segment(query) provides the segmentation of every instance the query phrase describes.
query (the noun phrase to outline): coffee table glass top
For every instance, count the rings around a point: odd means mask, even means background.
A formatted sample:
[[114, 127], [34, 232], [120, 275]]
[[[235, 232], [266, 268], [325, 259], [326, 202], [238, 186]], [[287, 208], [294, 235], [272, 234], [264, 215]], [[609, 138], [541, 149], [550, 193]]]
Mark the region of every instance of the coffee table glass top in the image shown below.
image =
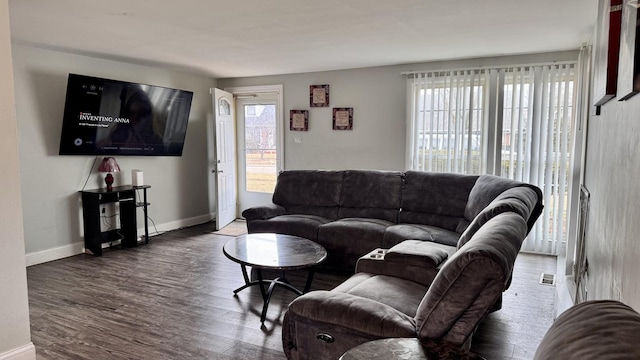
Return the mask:
[[247, 266], [275, 269], [289, 269], [304, 268], [319, 264], [327, 258], [327, 251], [320, 245], [310, 240], [300, 237], [288, 235], [267, 233], [255, 233], [241, 236], [229, 241], [224, 245], [223, 250], [224, 254], [231, 260]]

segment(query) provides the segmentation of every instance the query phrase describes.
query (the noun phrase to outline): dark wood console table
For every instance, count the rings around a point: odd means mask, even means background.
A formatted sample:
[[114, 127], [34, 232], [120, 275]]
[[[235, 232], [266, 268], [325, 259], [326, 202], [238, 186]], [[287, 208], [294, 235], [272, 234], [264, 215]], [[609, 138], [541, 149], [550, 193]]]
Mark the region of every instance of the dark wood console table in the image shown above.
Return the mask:
[[[151, 187], [147, 185], [141, 186], [133, 186], [127, 185], [113, 187], [112, 192], [105, 189], [96, 189], [80, 191], [82, 198], [85, 252], [98, 256], [102, 256], [102, 244], [110, 242], [119, 241], [123, 247], [134, 247], [138, 245], [137, 226], [137, 217], [136, 210], [139, 206], [143, 209], [144, 217], [144, 235], [143, 242], [149, 243], [148, 223], [147, 208], [149, 204], [147, 200], [147, 189]], [[109, 203], [119, 203], [119, 210], [120, 228], [112, 229], [105, 231], [101, 231], [101, 205]], [[141, 203], [136, 200], [136, 190], [142, 190], [143, 194], [143, 199]]]

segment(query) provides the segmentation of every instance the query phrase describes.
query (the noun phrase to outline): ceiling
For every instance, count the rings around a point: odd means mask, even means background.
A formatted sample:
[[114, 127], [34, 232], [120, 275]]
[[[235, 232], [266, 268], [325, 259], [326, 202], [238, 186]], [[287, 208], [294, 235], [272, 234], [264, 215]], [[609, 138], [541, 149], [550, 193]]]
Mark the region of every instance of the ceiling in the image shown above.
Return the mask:
[[521, 54], [576, 49], [590, 39], [596, 19], [598, 0], [325, 0], [236, 0], [9, 0], [11, 32], [14, 43], [110, 59], [191, 71], [209, 75], [216, 78], [241, 77], [319, 71], [514, 54]]

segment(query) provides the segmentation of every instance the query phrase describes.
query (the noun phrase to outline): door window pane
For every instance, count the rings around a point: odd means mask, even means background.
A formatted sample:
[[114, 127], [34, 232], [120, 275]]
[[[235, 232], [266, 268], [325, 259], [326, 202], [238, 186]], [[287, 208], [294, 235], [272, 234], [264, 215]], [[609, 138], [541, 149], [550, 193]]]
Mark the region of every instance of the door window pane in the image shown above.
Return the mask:
[[225, 99], [220, 97], [218, 109], [219, 115], [229, 115], [231, 114], [230, 107], [230, 103]]
[[246, 186], [247, 191], [252, 192], [257, 192], [272, 193], [274, 190], [277, 176], [276, 127], [276, 105], [272, 104], [260, 105], [245, 105], [244, 109], [245, 119], [245, 142]]

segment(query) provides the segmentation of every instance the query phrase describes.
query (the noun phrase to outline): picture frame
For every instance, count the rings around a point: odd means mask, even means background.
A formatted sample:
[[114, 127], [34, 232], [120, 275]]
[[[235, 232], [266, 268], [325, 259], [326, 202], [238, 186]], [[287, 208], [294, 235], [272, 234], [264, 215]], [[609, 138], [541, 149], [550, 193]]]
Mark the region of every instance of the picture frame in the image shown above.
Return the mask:
[[598, 17], [599, 23], [597, 27], [599, 29], [594, 44], [595, 57], [594, 62], [594, 106], [601, 106], [616, 96], [617, 91], [618, 67], [618, 60], [620, 45], [620, 38], [622, 10], [622, 0], [599, 0]]
[[353, 108], [333, 108], [333, 130], [353, 130]]
[[329, 87], [328, 83], [323, 85], [310, 85], [310, 107], [328, 107], [330, 102]]
[[636, 0], [625, 0], [622, 8], [620, 46], [618, 70], [618, 85], [619, 101], [623, 101], [629, 99], [640, 91], [640, 12], [638, 8], [640, 7], [640, 1]]
[[309, 114], [309, 110], [290, 110], [290, 131], [308, 131]]

